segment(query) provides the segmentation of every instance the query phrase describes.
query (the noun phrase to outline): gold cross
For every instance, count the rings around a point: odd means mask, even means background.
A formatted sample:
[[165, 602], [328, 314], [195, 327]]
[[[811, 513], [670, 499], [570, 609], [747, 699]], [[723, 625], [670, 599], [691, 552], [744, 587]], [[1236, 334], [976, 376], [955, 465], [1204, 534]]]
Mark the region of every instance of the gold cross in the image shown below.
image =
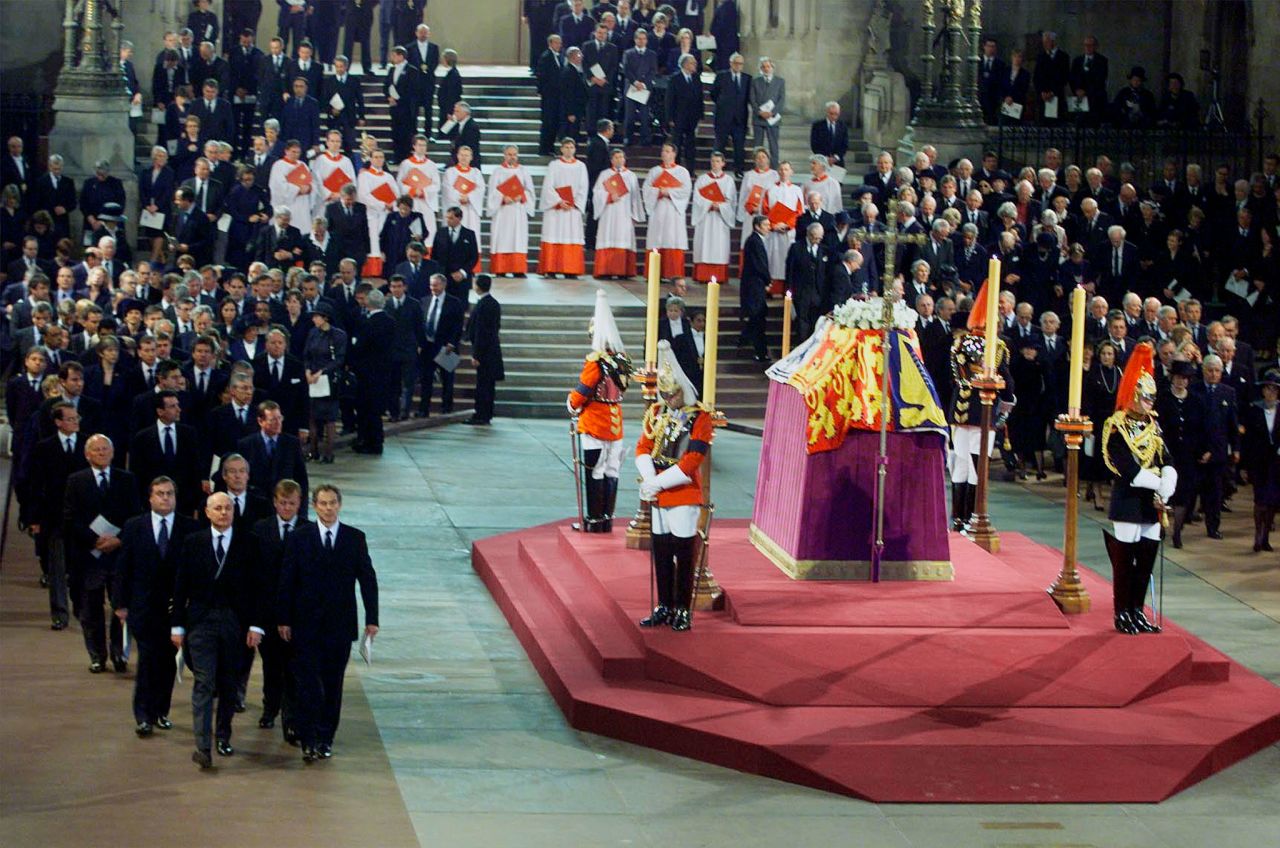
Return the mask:
[[855, 234], [863, 241], [873, 243], [883, 243], [885, 247], [885, 265], [882, 277], [882, 294], [884, 302], [884, 318], [886, 327], [891, 326], [892, 320], [893, 285], [895, 277], [895, 256], [898, 245], [903, 244], [923, 245], [926, 241], [927, 235], [923, 233], [907, 234], [898, 228], [898, 214], [899, 202], [895, 199], [890, 199], [888, 206], [888, 213], [884, 232], [873, 232], [864, 228], [855, 230]]

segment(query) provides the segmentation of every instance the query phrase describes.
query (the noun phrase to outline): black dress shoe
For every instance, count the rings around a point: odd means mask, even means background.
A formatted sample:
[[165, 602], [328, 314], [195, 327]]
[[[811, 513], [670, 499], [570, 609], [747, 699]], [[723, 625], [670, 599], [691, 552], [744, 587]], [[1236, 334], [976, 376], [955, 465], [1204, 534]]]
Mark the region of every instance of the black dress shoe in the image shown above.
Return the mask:
[[320, 757], [315, 748], [309, 747], [303, 747], [302, 752], [302, 758], [304, 762], [310, 764]]
[[1114, 622], [1114, 627], [1116, 631], [1129, 635], [1136, 635], [1139, 631], [1128, 610], [1122, 610], [1115, 615]]
[[58, 631], [65, 629], [68, 626], [68, 622], [64, 619], [56, 618], [52, 620], [51, 626], [51, 630]]
[[1161, 633], [1161, 628], [1150, 622], [1145, 616], [1141, 609], [1130, 610], [1130, 618], [1139, 633]]
[[288, 744], [294, 747], [300, 747], [301, 745], [300, 738], [294, 729], [286, 724], [283, 728], [284, 741]]
[[156, 728], [162, 730], [171, 730], [174, 724], [165, 716], [160, 716], [153, 723]]
[[192, 761], [198, 765], [202, 769], [211, 769], [213, 764], [211, 755], [209, 750], [203, 749], [196, 749], [192, 755]]
[[95, 660], [90, 663], [89, 668], [90, 673], [96, 674], [103, 673], [106, 669], [105, 664], [99, 660]]
[[659, 626], [670, 622], [672, 614], [672, 610], [666, 606], [660, 605], [653, 609], [650, 615], [639, 622], [639, 626], [649, 628]]
[[671, 630], [678, 632], [683, 632], [691, 629], [691, 620], [690, 611], [686, 609], [676, 609], [672, 615], [671, 620]]
[[151, 723], [145, 721], [137, 723], [135, 730], [136, 735], [140, 738], [144, 738], [152, 735], [154, 729]]
[[48, 588], [49, 582], [49, 578], [47, 574], [42, 574], [40, 578], [40, 588]]
[[258, 722], [258, 726], [263, 729], [272, 729], [275, 725], [274, 717], [263, 715]]
[[234, 754], [234, 749], [228, 741], [224, 740], [218, 740], [216, 743], [216, 750], [220, 756], [228, 757]]
[[331, 743], [322, 743], [317, 746], [316, 751], [319, 757], [323, 759], [330, 759], [333, 755]]
[[238, 701], [234, 708], [234, 713], [242, 713], [246, 712], [247, 708], [243, 701]]
[[1223, 536], [1220, 531], [1214, 530], [1216, 531], [1209, 531], [1207, 534], [1208, 538], [1218, 540], [1222, 540]]
[[118, 673], [125, 673], [128, 668], [128, 661], [122, 657], [116, 657], [111, 660], [114, 671]]

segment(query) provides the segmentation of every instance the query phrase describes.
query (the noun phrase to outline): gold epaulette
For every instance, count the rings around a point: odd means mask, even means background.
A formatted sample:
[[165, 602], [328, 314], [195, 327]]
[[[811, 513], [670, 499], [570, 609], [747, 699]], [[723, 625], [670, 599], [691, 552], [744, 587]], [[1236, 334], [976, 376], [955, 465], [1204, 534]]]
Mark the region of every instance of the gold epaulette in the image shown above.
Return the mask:
[[1163, 438], [1158, 422], [1154, 415], [1144, 420], [1131, 418], [1125, 411], [1121, 410], [1114, 413], [1104, 421], [1102, 432], [1102, 454], [1106, 467], [1114, 474], [1119, 475], [1108, 450], [1111, 434], [1118, 432], [1140, 467], [1146, 470], [1158, 470], [1159, 460], [1163, 453]]

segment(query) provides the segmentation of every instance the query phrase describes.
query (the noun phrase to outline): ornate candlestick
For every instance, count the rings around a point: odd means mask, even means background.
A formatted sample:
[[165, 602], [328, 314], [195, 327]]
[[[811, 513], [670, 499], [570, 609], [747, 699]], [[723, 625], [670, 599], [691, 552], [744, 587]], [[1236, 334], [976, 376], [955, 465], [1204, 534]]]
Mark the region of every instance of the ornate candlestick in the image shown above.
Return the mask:
[[975, 543], [993, 554], [999, 551], [1000, 543], [998, 533], [990, 521], [988, 506], [990, 443], [993, 421], [993, 408], [997, 395], [1005, 386], [1005, 380], [995, 371], [989, 371], [971, 381], [971, 385], [978, 390], [982, 408], [979, 464], [977, 472], [978, 479], [973, 517], [969, 526], [969, 535]]
[[1084, 437], [1092, 431], [1092, 421], [1087, 417], [1081, 416], [1077, 408], [1057, 417], [1054, 426], [1063, 435], [1067, 450], [1066, 459], [1066, 472], [1067, 492], [1062, 567], [1056, 581], [1047, 591], [1065, 614], [1080, 614], [1088, 612], [1091, 607], [1091, 600], [1080, 580], [1076, 565], [1078, 518], [1078, 504], [1077, 495], [1080, 453]]

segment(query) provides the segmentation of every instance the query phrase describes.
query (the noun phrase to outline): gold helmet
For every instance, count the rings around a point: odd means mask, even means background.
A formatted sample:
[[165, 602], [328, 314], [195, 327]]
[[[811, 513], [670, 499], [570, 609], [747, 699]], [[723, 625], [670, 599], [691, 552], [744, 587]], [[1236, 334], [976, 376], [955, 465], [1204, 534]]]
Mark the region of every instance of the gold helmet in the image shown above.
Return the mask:
[[659, 393], [665, 398], [670, 396], [679, 391], [683, 392], [685, 405], [695, 404], [698, 400], [698, 392], [684, 372], [673, 352], [669, 341], [663, 340], [658, 343], [657, 362], [657, 385]]

